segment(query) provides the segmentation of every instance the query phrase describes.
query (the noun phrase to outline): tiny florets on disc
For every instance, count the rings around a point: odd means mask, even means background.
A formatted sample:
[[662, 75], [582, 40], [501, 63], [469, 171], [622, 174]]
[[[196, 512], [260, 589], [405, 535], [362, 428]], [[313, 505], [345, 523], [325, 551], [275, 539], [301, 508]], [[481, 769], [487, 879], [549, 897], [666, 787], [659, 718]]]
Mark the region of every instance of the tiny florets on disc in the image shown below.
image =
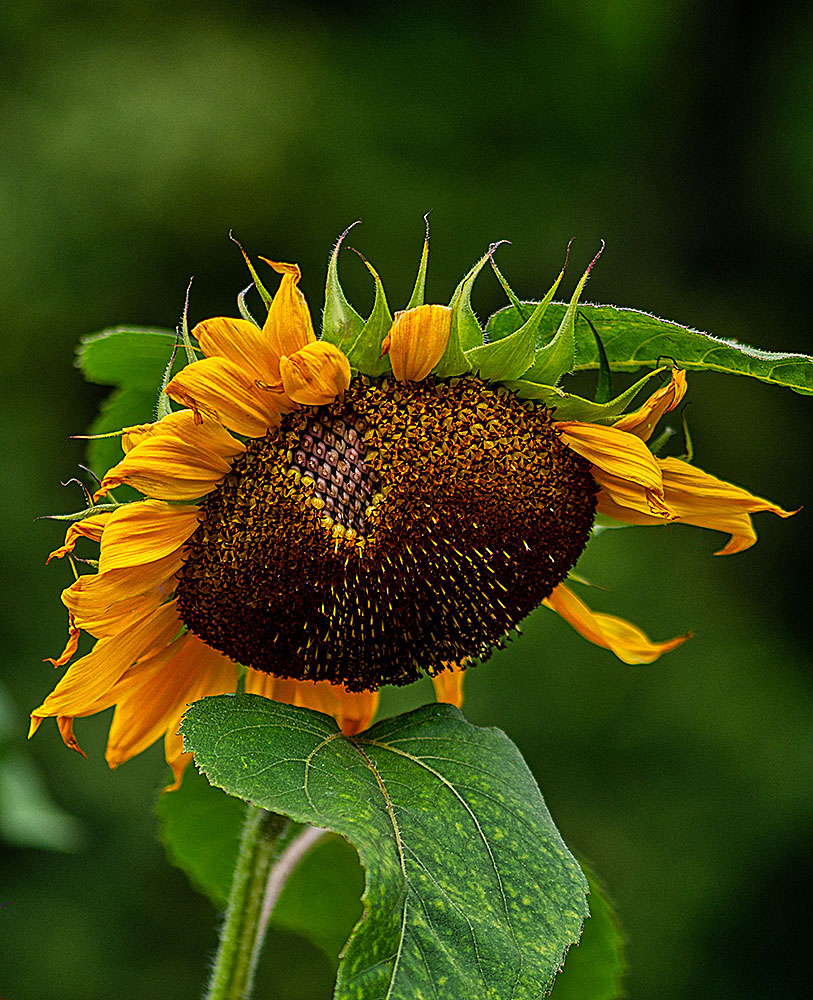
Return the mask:
[[201, 503], [200, 524], [189, 541], [178, 587], [179, 611], [184, 622], [207, 643], [245, 665], [283, 677], [340, 682], [353, 691], [409, 683], [451, 661], [485, 656], [566, 577], [587, 543], [595, 512], [597, 488], [587, 462], [561, 442], [548, 411], [474, 377], [402, 383], [355, 378], [344, 396], [327, 406], [303, 409], [283, 417], [280, 429], [250, 442], [220, 486]]

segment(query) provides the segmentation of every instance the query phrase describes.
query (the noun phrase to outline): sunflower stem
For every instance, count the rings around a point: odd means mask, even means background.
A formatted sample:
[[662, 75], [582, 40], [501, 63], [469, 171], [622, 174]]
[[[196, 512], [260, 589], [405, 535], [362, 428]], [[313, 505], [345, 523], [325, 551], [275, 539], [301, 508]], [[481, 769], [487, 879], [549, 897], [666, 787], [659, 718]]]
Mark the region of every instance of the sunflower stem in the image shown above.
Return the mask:
[[230, 895], [206, 1000], [243, 1000], [250, 996], [255, 971], [264, 938], [268, 918], [265, 905], [266, 893], [278, 846], [288, 825], [287, 818], [249, 804], [243, 829]]

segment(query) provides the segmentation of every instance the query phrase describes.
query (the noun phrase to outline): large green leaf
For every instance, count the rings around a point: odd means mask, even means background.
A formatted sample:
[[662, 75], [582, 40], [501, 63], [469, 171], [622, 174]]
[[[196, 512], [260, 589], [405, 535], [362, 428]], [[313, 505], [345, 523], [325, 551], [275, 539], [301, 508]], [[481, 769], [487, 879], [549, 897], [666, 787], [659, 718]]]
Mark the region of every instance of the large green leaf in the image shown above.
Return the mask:
[[207, 697], [189, 708], [181, 726], [187, 747], [212, 783], [272, 811], [339, 832], [356, 846], [366, 873], [364, 914], [345, 948], [337, 979], [336, 998], [411, 1000], [419, 996], [537, 998], [550, 988], [567, 948], [578, 939], [587, 910], [584, 877], [554, 826], [534, 780], [515, 746], [498, 730], [472, 727], [455, 707], [434, 704], [383, 722], [351, 739], [343, 736], [329, 716], [250, 695]]
[[[101, 384], [150, 391], [157, 398], [164, 372], [172, 357], [176, 342], [176, 335], [171, 331], [153, 328], [116, 327], [83, 337], [77, 350], [77, 363], [87, 380]], [[182, 350], [178, 359], [178, 368], [182, 367], [185, 362]]]
[[[188, 767], [179, 790], [160, 795], [157, 806], [161, 837], [171, 862], [186, 873], [193, 885], [208, 896], [218, 908], [224, 907], [228, 897], [237, 856], [240, 835], [245, 816], [245, 803], [213, 786], [193, 768]], [[341, 837], [330, 835], [324, 837], [307, 853], [288, 879], [271, 915], [270, 924], [272, 928], [300, 934], [322, 949], [335, 966], [341, 949], [361, 913], [360, 896], [364, 885], [356, 851]], [[303, 830], [297, 825], [292, 832], [294, 836]]]
[[553, 1000], [620, 1000], [624, 995], [623, 983], [626, 967], [623, 936], [611, 904], [597, 877], [582, 863], [590, 888], [590, 918], [586, 921], [582, 936], [577, 946], [570, 949], [563, 970], [557, 978], [552, 995]]
[[[813, 357], [799, 354], [781, 354], [759, 350], [733, 341], [724, 340], [636, 310], [596, 304], [582, 304], [577, 311], [592, 322], [605, 349], [611, 368], [618, 371], [636, 371], [642, 367], [654, 367], [672, 360], [680, 367], [691, 370], [706, 370], [750, 376], [769, 383], [788, 387], [801, 394], [813, 394]], [[600, 369], [599, 350], [588, 324], [576, 316], [576, 370]], [[491, 317], [486, 328], [487, 337], [492, 341], [510, 336], [524, 321], [514, 306], [508, 306]], [[537, 333], [537, 347], [543, 347], [551, 341], [567, 309], [566, 303], [554, 302], [549, 307]], [[534, 303], [526, 302], [525, 307], [533, 307]]]
[[[118, 431], [125, 427], [153, 421], [156, 416], [157, 392], [138, 388], [124, 388], [115, 390], [100, 404], [99, 413], [88, 431], [89, 435], [105, 434]], [[98, 438], [88, 442], [88, 458], [91, 468], [100, 477], [123, 458], [120, 436]]]

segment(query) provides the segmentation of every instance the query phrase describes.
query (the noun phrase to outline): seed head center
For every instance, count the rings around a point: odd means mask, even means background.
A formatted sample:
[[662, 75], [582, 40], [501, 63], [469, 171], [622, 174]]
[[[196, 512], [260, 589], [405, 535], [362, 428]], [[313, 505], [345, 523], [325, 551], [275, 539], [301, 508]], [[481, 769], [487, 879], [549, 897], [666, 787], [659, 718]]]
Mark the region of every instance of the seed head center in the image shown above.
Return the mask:
[[283, 677], [344, 683], [351, 690], [375, 689], [385, 683], [406, 684], [449, 663], [488, 657], [512, 629], [564, 579], [586, 544], [594, 517], [597, 487], [587, 462], [563, 444], [548, 411], [470, 376], [445, 382], [430, 378], [418, 383], [372, 382], [356, 377], [344, 397], [325, 407], [302, 409], [284, 417], [280, 429], [250, 442], [220, 486], [201, 503], [199, 526], [188, 543], [178, 589], [179, 612], [188, 627], [210, 645], [243, 664]]

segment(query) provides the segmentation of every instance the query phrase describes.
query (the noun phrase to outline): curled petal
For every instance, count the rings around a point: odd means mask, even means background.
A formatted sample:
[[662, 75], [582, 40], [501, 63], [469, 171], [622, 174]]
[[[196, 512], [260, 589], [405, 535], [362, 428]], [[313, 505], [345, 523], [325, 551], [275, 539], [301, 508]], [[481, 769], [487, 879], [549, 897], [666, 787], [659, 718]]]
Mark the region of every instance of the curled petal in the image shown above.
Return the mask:
[[449, 340], [452, 316], [452, 308], [440, 305], [423, 305], [416, 308], [398, 313], [382, 345], [382, 354], [388, 353], [395, 378], [399, 381], [421, 381], [433, 370], [445, 353]]
[[[271, 350], [277, 358], [289, 357], [307, 345], [316, 341], [311, 315], [304, 296], [297, 286], [302, 275], [297, 264], [275, 262], [261, 258], [283, 277], [270, 307], [267, 318], [262, 331]], [[279, 379], [279, 366], [277, 363], [277, 373], [266, 381], [273, 382]]]
[[67, 716], [57, 716], [57, 722], [58, 728], [63, 741], [68, 748], [73, 749], [86, 759], [87, 756], [78, 743], [73, 731], [73, 725], [74, 721], [73, 717]]
[[314, 682], [283, 679], [249, 668], [246, 677], [246, 691], [264, 696], [272, 700], [320, 711], [333, 717], [345, 735], [351, 736], [367, 728], [375, 715], [378, 705], [378, 692], [350, 692], [342, 685], [324, 681]]
[[186, 410], [170, 414], [151, 426], [152, 430], [138, 441], [118, 464], [105, 475], [93, 499], [100, 497], [119, 484], [126, 483], [143, 493], [156, 499], [175, 500], [195, 499], [211, 491], [231, 468], [231, 459], [245, 450], [245, 446], [234, 438], [217, 422], [210, 420], [199, 421], [193, 412]]
[[226, 358], [207, 358], [187, 366], [172, 379], [166, 390], [167, 395], [196, 412], [209, 414], [230, 430], [251, 437], [261, 437], [280, 422], [280, 410], [276, 403], [277, 397], [257, 387], [259, 379]]
[[72, 664], [43, 704], [32, 712], [32, 732], [36, 730], [35, 718], [58, 716], [76, 717], [95, 713], [114, 703], [115, 694], [110, 702], [105, 700], [127, 669], [140, 658], [166, 646], [182, 627], [174, 601], [163, 606], [117, 637], [99, 640], [90, 653]]
[[175, 505], [155, 500], [147, 500], [125, 505], [111, 514], [102, 536], [99, 569], [100, 575], [110, 570], [141, 566], [163, 558], [177, 551], [198, 527], [198, 508], [193, 505]]
[[587, 640], [601, 647], [609, 649], [622, 661], [629, 664], [644, 664], [653, 662], [663, 654], [677, 647], [691, 637], [691, 633], [661, 642], [652, 642], [641, 629], [618, 617], [592, 611], [564, 585], [560, 584], [543, 603], [556, 612]]
[[118, 635], [163, 603], [174, 589], [174, 576], [182, 565], [183, 553], [178, 548], [167, 556], [141, 566], [133, 566], [80, 576], [62, 595], [62, 601], [74, 617], [76, 625], [98, 637]]
[[576, 421], [556, 423], [561, 433], [562, 439], [571, 449], [592, 463], [592, 473], [596, 481], [610, 497], [619, 504], [665, 519], [671, 519], [675, 516], [664, 500], [664, 490], [660, 465], [639, 436], [611, 427]]
[[670, 382], [657, 391], [636, 411], [626, 415], [615, 421], [613, 425], [616, 429], [638, 436], [644, 441], [648, 441], [656, 425], [664, 414], [674, 409], [681, 401], [686, 391], [686, 372], [680, 369], [673, 368]]
[[[791, 516], [797, 511], [787, 511], [772, 502], [756, 496], [735, 485], [719, 479], [679, 459], [667, 458], [660, 461], [666, 502], [675, 513], [677, 522], [726, 532], [731, 536], [727, 544], [714, 554], [732, 554], [748, 548], [754, 544], [757, 538], [750, 515], [762, 511], [768, 511], [784, 518]], [[662, 520], [614, 503], [612, 498], [599, 495], [598, 511], [631, 524], [648, 525], [662, 523]]]
[[279, 363], [284, 391], [291, 400], [302, 405], [323, 405], [331, 402], [349, 387], [350, 379], [350, 366], [346, 357], [336, 346], [322, 341], [310, 344], [288, 357], [283, 357]]
[[63, 651], [58, 658], [45, 658], [44, 662], [50, 662], [55, 667], [61, 667], [70, 661], [77, 650], [80, 636], [80, 629], [76, 624], [74, 616], [69, 611], [68, 618], [68, 626], [69, 636]]
[[103, 513], [87, 517], [80, 521], [71, 524], [67, 530], [64, 544], [49, 554], [46, 564], [53, 558], [62, 558], [66, 555], [73, 553], [76, 543], [80, 537], [85, 537], [95, 542], [100, 542], [104, 527], [111, 516], [112, 512], [103, 512]]

